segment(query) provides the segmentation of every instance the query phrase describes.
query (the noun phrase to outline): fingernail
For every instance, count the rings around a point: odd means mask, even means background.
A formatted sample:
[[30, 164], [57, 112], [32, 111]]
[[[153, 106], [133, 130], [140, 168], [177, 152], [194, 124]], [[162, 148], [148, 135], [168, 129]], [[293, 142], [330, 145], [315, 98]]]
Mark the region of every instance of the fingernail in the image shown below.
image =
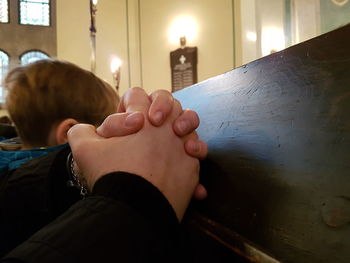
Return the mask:
[[188, 123], [187, 122], [182, 120], [182, 122], [181, 120], [178, 124], [177, 122], [177, 127], [180, 132], [183, 133], [187, 132], [188, 127]]
[[128, 127], [133, 127], [139, 124], [142, 120], [141, 121], [142, 117], [142, 113], [138, 112], [134, 112], [130, 114], [126, 117], [125, 122], [125, 126]]
[[195, 152], [199, 152], [200, 150], [200, 144], [197, 142], [192, 142], [192, 145], [191, 146], [193, 151]]
[[162, 121], [163, 117], [163, 113], [159, 111], [158, 111], [154, 113], [153, 117], [153, 121], [157, 123], [160, 123]]

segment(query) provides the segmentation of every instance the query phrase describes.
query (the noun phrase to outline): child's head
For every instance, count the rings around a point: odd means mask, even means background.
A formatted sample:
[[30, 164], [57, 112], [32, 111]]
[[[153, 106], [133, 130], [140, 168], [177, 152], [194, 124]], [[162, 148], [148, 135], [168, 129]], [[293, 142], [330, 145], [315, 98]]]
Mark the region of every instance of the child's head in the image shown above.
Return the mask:
[[19, 135], [23, 143], [27, 147], [53, 146], [66, 142], [66, 133], [70, 127], [79, 122], [91, 124], [97, 126], [109, 115], [116, 112], [119, 101], [119, 97], [111, 86], [91, 73], [71, 63], [54, 60], [41, 60], [30, 64], [16, 68], [8, 73], [4, 83], [8, 91], [6, 102], [6, 106], [11, 118], [16, 126]]

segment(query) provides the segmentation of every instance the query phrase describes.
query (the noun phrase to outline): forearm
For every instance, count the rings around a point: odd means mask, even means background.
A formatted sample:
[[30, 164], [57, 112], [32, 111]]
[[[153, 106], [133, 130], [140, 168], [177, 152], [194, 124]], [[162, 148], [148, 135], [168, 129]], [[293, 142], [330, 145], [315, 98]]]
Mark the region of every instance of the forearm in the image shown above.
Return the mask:
[[121, 262], [151, 262], [158, 261], [167, 262], [184, 261], [181, 247], [182, 243], [180, 227], [175, 214], [170, 205], [160, 192], [155, 187], [145, 180], [137, 176], [123, 173], [115, 173], [104, 176], [95, 185], [92, 196], [75, 204], [65, 213], [53, 222], [38, 232], [8, 255], [2, 262], [105, 262], [115, 259]]

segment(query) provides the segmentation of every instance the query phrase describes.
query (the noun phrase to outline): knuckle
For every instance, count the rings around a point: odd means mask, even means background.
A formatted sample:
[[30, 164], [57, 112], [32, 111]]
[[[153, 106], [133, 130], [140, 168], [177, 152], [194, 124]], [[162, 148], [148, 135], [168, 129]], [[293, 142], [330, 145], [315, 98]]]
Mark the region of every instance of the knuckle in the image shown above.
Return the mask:
[[143, 93], [144, 89], [140, 87], [133, 87], [128, 90], [129, 93], [138, 92], [142, 91]]
[[77, 133], [83, 128], [84, 128], [86, 124], [76, 124], [68, 130], [68, 133], [67, 133], [69, 137], [73, 136]]
[[187, 118], [192, 121], [191, 122], [194, 127], [195, 125], [197, 129], [198, 125], [199, 127], [200, 121], [198, 114], [194, 111], [189, 109], [185, 109], [183, 114], [185, 119], [186, 118]]
[[157, 106], [158, 107], [172, 107], [174, 99], [169, 91], [163, 90], [158, 90], [150, 94], [151, 101], [152, 100]]
[[154, 91], [150, 94], [156, 96], [162, 95], [169, 96], [173, 97], [172, 96], [172, 94], [167, 90], [163, 89], [159, 89], [159, 90]]
[[165, 89], [159, 89], [159, 91], [165, 93], [166, 94], [170, 94], [168, 95], [172, 96], [170, 91]]
[[101, 126], [103, 126], [110, 123], [112, 121], [113, 117], [112, 116], [114, 115], [108, 115], [103, 122]]
[[144, 89], [143, 89], [139, 87], [133, 87], [129, 89], [128, 89], [126, 93], [125, 93], [123, 97], [124, 97], [124, 103], [127, 104], [132, 97], [133, 99], [133, 97], [138, 95], [139, 94], [143, 94], [145, 93]]

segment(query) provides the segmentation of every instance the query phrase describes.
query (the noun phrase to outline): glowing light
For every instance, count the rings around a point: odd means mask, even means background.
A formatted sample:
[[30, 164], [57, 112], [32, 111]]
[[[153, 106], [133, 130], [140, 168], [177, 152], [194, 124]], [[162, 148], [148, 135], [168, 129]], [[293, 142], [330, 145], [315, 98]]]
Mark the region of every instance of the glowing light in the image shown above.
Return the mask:
[[121, 66], [122, 65], [122, 61], [117, 57], [114, 57], [111, 62], [110, 67], [112, 73], [116, 72]]
[[283, 30], [279, 28], [275, 27], [264, 27], [262, 30], [262, 42], [261, 40], [262, 55], [265, 56], [270, 54], [281, 50], [285, 48], [285, 39]]
[[180, 40], [180, 37], [186, 37], [186, 41], [189, 43], [196, 39], [198, 32], [198, 25], [195, 19], [191, 16], [186, 15], [182, 15], [174, 19], [174, 20], [171, 24], [168, 31], [168, 36], [169, 42], [178, 45]]
[[257, 40], [257, 34], [254, 32], [247, 32], [246, 35], [247, 39], [254, 42]]
[[342, 6], [346, 4], [348, 1], [349, 0], [332, 0], [334, 4], [339, 5], [337, 6]]
[[99, 0], [92, 0], [93, 5], [97, 5], [98, 1]]

